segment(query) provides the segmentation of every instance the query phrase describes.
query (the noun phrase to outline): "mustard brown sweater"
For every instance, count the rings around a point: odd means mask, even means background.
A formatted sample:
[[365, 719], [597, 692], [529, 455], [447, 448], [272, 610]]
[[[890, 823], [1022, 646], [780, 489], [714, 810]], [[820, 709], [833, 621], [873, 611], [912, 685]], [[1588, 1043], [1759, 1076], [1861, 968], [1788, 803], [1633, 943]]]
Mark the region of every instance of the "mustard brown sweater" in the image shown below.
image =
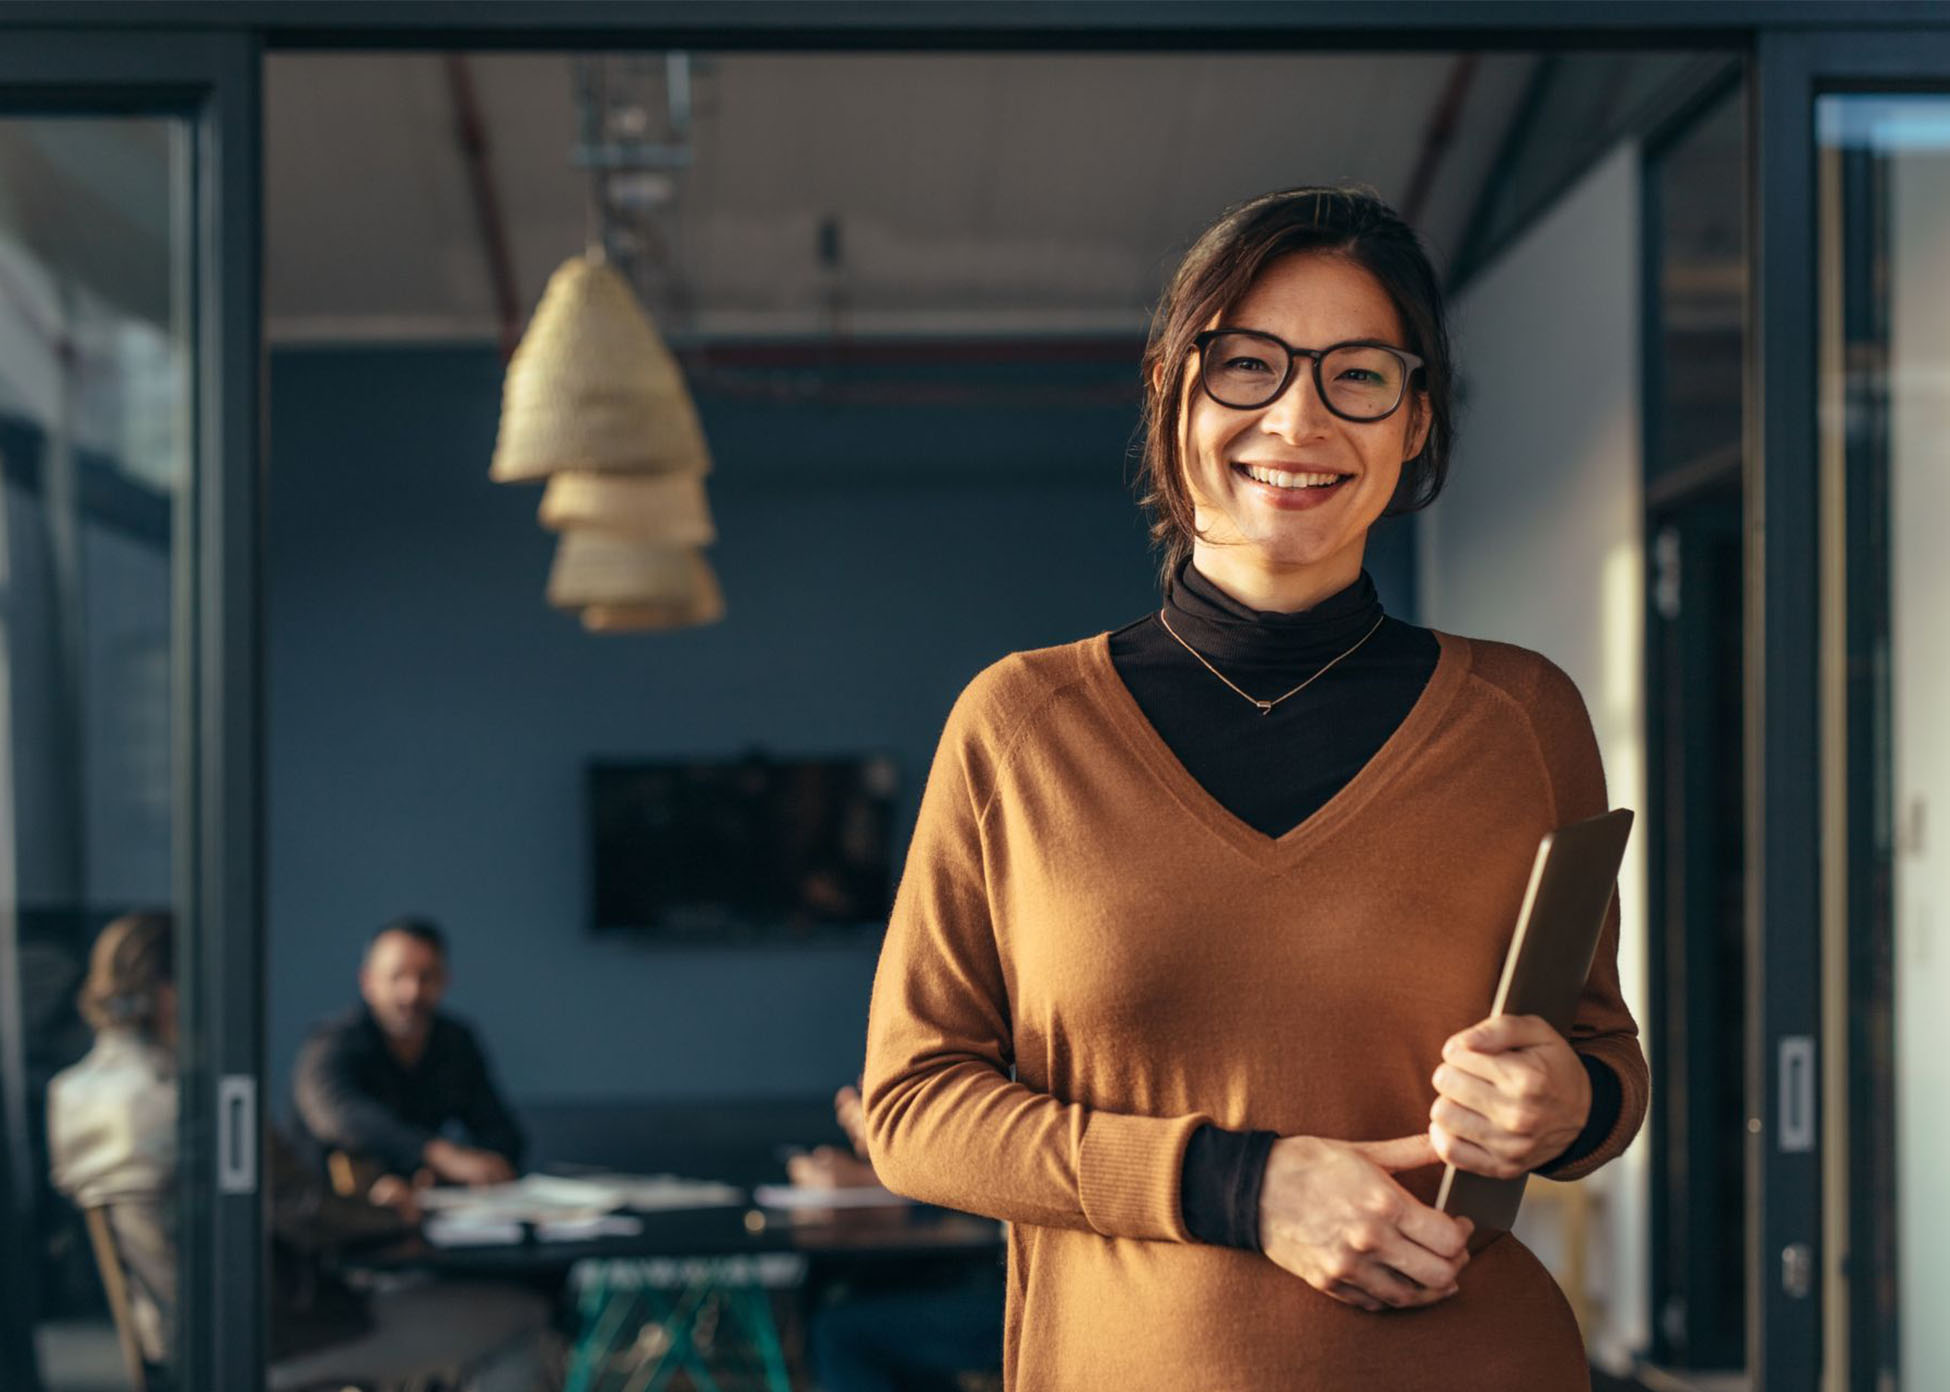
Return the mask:
[[[865, 1094], [875, 1163], [890, 1186], [924, 1200], [1012, 1220], [1004, 1371], [1012, 1389], [1338, 1389], [1440, 1384], [1454, 1389], [1583, 1388], [1587, 1376], [1579, 1333], [1550, 1276], [1514, 1236], [1490, 1239], [1463, 1272], [1460, 1295], [1424, 1310], [1371, 1315], [1330, 1300], [1254, 1252], [1193, 1242], [1183, 1220], [1180, 1181], [1186, 1146], [1200, 1126], [1373, 1140], [1425, 1130], [1441, 1041], [1485, 1014], [1540, 835], [1607, 806], [1596, 744], [1575, 686], [1544, 658], [1515, 647], [1443, 635], [1433, 676], [1382, 749], [1313, 815], [1274, 837], [1228, 813], [1179, 763], [1118, 677], [1103, 635], [1008, 657], [974, 679], [951, 711], [930, 775], [877, 975], [869, 1031]], [[1577, 1179], [1620, 1153], [1642, 1122], [1648, 1085], [1635, 1027], [1617, 989], [1615, 903], [1572, 1032], [1573, 1045], [1618, 1076], [1622, 1106], [1609, 1136], [1554, 1175]], [[1438, 1169], [1401, 1177], [1424, 1200], [1432, 1199]]]

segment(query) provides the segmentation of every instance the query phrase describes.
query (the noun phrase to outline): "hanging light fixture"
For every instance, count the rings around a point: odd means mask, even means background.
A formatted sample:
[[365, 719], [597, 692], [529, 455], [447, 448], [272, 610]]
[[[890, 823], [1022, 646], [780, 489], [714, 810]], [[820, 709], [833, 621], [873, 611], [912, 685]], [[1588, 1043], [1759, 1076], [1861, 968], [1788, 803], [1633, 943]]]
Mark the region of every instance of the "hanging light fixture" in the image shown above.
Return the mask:
[[547, 588], [548, 602], [559, 608], [582, 611], [586, 627], [601, 632], [630, 631], [710, 623], [723, 615], [723, 599], [714, 575], [698, 549], [590, 532], [568, 532], [560, 540]]
[[700, 477], [710, 471], [710, 461], [693, 402], [676, 361], [655, 331], [628, 284], [608, 263], [588, 256], [570, 257], [551, 277], [527, 331], [512, 356], [504, 384], [502, 417], [489, 477], [498, 482], [536, 481], [564, 471], [639, 474], [681, 473]]
[[538, 516], [543, 527], [555, 532], [586, 531], [701, 547], [712, 543], [717, 536], [700, 476], [693, 474], [611, 474], [565, 470], [551, 476], [542, 498]]
[[[697, 413], [677, 361], [657, 333], [637, 294], [605, 253], [609, 217], [605, 181], [614, 169], [688, 162], [688, 147], [652, 146], [639, 140], [611, 141], [600, 61], [581, 65], [582, 140], [575, 158], [591, 170], [590, 246], [585, 255], [569, 258], [551, 277], [531, 322], [510, 360], [490, 477], [498, 482], [548, 481], [538, 513], [542, 526], [562, 534], [546, 591], [550, 604], [582, 612], [585, 627], [594, 632], [646, 631], [714, 622], [725, 610], [718, 582], [698, 548], [716, 540], [703, 483], [712, 465]], [[675, 134], [688, 136], [688, 69], [671, 66], [667, 80]]]

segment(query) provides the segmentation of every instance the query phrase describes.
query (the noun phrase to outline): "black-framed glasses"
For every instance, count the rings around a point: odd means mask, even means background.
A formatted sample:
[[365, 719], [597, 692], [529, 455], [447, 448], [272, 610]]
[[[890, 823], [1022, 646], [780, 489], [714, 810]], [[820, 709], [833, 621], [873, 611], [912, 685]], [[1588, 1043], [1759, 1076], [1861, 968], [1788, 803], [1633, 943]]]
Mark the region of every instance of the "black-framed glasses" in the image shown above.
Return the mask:
[[1200, 383], [1216, 403], [1235, 409], [1259, 409], [1276, 400], [1291, 383], [1297, 358], [1310, 358], [1315, 388], [1324, 404], [1334, 414], [1349, 421], [1370, 422], [1392, 415], [1404, 399], [1409, 375], [1424, 364], [1420, 355], [1371, 341], [1342, 342], [1319, 349], [1297, 348], [1264, 331], [1221, 329], [1199, 333], [1192, 341], [1200, 354]]

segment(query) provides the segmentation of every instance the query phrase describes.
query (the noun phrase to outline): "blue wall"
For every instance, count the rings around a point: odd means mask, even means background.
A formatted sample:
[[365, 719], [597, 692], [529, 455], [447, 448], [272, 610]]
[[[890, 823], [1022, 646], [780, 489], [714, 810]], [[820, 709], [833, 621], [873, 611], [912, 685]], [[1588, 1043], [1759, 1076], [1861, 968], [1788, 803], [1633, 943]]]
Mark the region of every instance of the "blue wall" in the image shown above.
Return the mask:
[[[709, 484], [722, 541], [711, 552], [727, 597], [727, 620], [706, 629], [654, 636], [592, 638], [541, 598], [553, 542], [533, 522], [538, 490], [487, 482], [502, 374], [491, 350], [283, 350], [272, 357], [268, 627], [270, 1079], [280, 1093], [306, 1028], [353, 998], [357, 957], [372, 926], [403, 911], [435, 916], [455, 937], [454, 1007], [482, 1025], [509, 1091], [519, 1101], [823, 1095], [859, 1066], [873, 948], [654, 950], [588, 936], [581, 777], [590, 756], [892, 751], [903, 770], [902, 845], [945, 711], [966, 679], [1001, 654], [1119, 627], [1156, 604], [1155, 571], [1123, 471], [1134, 415], [1125, 363], [1037, 366], [1033, 378], [935, 402], [785, 400], [749, 392], [699, 400], [718, 467]], [[1407, 528], [1377, 538], [1370, 566], [1396, 613], [1413, 593]]]

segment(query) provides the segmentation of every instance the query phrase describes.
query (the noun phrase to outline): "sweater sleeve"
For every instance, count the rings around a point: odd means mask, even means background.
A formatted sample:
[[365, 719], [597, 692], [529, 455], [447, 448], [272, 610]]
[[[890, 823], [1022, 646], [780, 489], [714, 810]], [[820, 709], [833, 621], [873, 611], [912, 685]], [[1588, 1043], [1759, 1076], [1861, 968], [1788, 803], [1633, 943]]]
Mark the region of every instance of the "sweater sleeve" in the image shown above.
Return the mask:
[[[1642, 1125], [1649, 1100], [1649, 1070], [1639, 1042], [1637, 1025], [1621, 994], [1618, 971], [1620, 909], [1614, 892], [1568, 1040], [1581, 1057], [1606, 1065], [1618, 1082], [1618, 1111], [1606, 1135], [1588, 1150], [1583, 1150], [1584, 1137], [1572, 1148], [1571, 1157], [1542, 1171], [1552, 1180], [1582, 1179], [1624, 1151]], [[1555, 818], [1558, 825], [1604, 813], [1609, 805], [1598, 746], [1583, 699], [1567, 674], [1548, 663], [1531, 707], [1531, 718], [1555, 801]]]
[[951, 712], [927, 781], [878, 966], [871, 1005], [863, 1091], [872, 1163], [888, 1187], [915, 1199], [1018, 1223], [1089, 1230], [1111, 1237], [1190, 1242], [1181, 1211], [1180, 1177], [1189, 1137], [1209, 1118], [1125, 1115], [1069, 1102], [1015, 1080], [1010, 1000], [990, 909], [991, 858], [984, 847], [984, 816], [1006, 746], [993, 729], [998, 666], [971, 683]]

